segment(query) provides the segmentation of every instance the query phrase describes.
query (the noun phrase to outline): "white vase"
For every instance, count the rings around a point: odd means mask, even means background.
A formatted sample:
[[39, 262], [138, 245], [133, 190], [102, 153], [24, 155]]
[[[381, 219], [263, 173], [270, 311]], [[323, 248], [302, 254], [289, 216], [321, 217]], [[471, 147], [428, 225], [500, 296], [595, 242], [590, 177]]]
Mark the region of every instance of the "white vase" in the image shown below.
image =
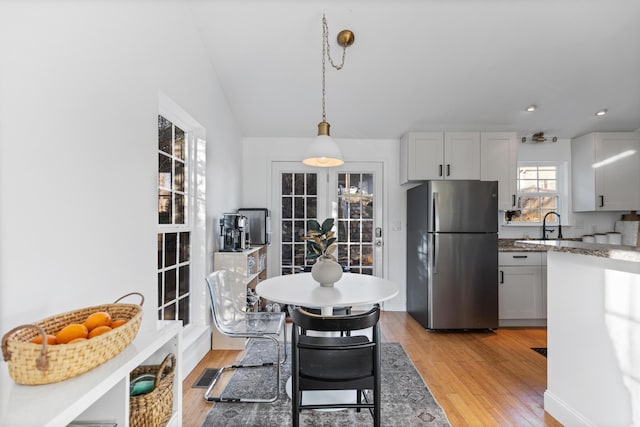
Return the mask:
[[340, 264], [330, 258], [319, 257], [312, 267], [311, 272], [313, 279], [318, 282], [321, 286], [328, 287], [332, 287], [335, 282], [339, 281], [342, 275], [342, 268]]

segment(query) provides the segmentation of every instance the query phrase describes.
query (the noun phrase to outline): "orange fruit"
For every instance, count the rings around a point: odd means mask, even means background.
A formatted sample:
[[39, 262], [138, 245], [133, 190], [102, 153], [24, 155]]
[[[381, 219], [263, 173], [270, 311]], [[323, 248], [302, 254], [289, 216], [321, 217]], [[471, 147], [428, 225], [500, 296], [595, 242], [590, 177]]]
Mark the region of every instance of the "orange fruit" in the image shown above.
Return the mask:
[[86, 338], [89, 332], [86, 326], [82, 324], [70, 324], [65, 327], [55, 335], [58, 344], [65, 344], [76, 338]]
[[[56, 345], [57, 341], [55, 335], [47, 334], [47, 344], [52, 345]], [[42, 340], [42, 335], [38, 335], [31, 340], [32, 343], [41, 344], [42, 344], [43, 338]]]
[[99, 312], [95, 312], [88, 316], [84, 323], [88, 330], [90, 331], [97, 327], [102, 326], [109, 326], [112, 320], [110, 314], [106, 312], [101, 311]]
[[98, 326], [93, 329], [89, 332], [88, 338], [93, 338], [97, 336], [101, 335], [112, 330], [111, 326], [107, 326], [103, 325], [104, 326]]
[[88, 339], [87, 338], [79, 337], [80, 338], [76, 338], [68, 342], [67, 344], [71, 344], [84, 341], [88, 341]]
[[112, 321], [111, 325], [110, 325], [112, 329], [115, 328], [116, 328], [126, 323], [127, 321], [127, 319], [117, 319]]

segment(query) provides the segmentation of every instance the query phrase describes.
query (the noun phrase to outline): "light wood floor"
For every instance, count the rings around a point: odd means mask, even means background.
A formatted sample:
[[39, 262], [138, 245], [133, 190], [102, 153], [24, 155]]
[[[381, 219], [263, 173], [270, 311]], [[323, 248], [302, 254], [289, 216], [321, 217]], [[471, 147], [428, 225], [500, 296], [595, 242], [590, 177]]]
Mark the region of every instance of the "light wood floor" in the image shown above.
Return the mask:
[[[546, 347], [546, 328], [502, 328], [492, 332], [430, 332], [425, 330], [410, 316], [403, 312], [383, 312], [381, 319], [382, 339], [387, 342], [400, 342], [410, 357], [434, 396], [444, 410], [453, 426], [561, 426], [556, 420], [543, 411], [543, 396], [546, 386], [546, 358], [533, 351], [530, 347]], [[211, 406], [203, 400], [204, 389], [191, 387], [205, 368], [223, 366], [241, 358], [240, 351], [210, 351], [183, 383], [183, 427], [200, 426]]]

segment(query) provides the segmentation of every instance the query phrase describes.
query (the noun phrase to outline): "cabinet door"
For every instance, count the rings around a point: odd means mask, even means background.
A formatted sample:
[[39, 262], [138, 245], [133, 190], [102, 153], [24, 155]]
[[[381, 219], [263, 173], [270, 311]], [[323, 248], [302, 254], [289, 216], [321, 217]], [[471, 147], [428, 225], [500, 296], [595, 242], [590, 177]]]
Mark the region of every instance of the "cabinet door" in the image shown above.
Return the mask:
[[542, 314], [542, 272], [540, 266], [528, 266], [524, 267], [499, 267], [499, 319], [538, 319], [543, 318]]
[[446, 132], [444, 136], [444, 179], [456, 179], [460, 180], [469, 179], [480, 179], [480, 134], [477, 132]]
[[443, 179], [443, 170], [444, 146], [443, 148], [444, 134], [441, 132], [410, 132], [403, 137], [400, 148], [401, 160], [401, 183], [418, 180]]
[[596, 163], [597, 167], [593, 167], [596, 171], [596, 209], [606, 211], [636, 210], [640, 209], [640, 193], [638, 184], [640, 180], [640, 158], [638, 138], [636, 133], [596, 133]]
[[595, 138], [593, 134], [589, 134], [571, 140], [571, 164], [572, 186], [572, 198], [573, 210], [577, 212], [596, 210], [595, 197], [596, 192], [595, 187], [595, 171], [592, 166], [595, 162]]
[[481, 139], [480, 149], [481, 161], [481, 180], [486, 181], [498, 181], [498, 189], [499, 193], [498, 202], [498, 209], [503, 210], [511, 210], [516, 208], [516, 200], [517, 136], [515, 132], [481, 132]]

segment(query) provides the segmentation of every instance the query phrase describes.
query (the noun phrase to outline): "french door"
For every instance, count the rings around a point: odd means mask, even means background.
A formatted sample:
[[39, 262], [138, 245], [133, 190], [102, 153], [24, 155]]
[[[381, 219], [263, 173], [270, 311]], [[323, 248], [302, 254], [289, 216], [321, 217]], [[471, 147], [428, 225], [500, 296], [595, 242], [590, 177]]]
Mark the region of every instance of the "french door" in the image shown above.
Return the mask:
[[337, 258], [340, 263], [354, 273], [382, 276], [383, 272], [382, 241], [382, 164], [377, 162], [357, 163], [345, 163], [342, 167], [327, 169], [310, 168], [297, 162], [274, 162], [272, 168], [272, 252], [270, 256], [270, 271], [276, 275], [296, 274], [311, 266], [313, 262], [305, 259], [307, 251], [304, 239], [308, 219], [316, 219], [321, 223], [325, 218], [332, 217], [336, 220], [334, 225], [338, 240]]

